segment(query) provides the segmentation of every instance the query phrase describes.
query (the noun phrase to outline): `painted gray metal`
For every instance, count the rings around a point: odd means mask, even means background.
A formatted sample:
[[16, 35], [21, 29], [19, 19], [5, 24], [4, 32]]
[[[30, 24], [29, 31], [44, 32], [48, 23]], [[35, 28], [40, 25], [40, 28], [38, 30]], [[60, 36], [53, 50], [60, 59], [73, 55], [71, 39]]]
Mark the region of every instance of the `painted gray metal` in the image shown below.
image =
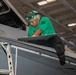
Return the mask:
[[[18, 50], [18, 56], [17, 69], [18, 67], [17, 71], [17, 75], [57, 75], [55, 74], [60, 75], [76, 75], [76, 65], [69, 64], [69, 62], [67, 65], [67, 63], [63, 66], [60, 65], [58, 60], [57, 60], [50, 58], [44, 57], [40, 55], [35, 54], [28, 52], [20, 50]], [[27, 44], [21, 43], [15, 40], [6, 39], [2, 38], [0, 38], [0, 41], [5, 41], [10, 43], [11, 44], [22, 47], [28, 49], [34, 50], [35, 52], [35, 50], [46, 54], [51, 55], [55, 57], [57, 57], [56, 54], [49, 51], [47, 51], [43, 49], [38, 48]], [[0, 49], [0, 65], [1, 63], [0, 68], [7, 68], [7, 62], [5, 61], [7, 61], [3, 51], [4, 50]], [[13, 63], [15, 68], [15, 56], [16, 50], [13, 48], [11, 48], [13, 59]], [[67, 59], [71, 60], [73, 59], [69, 58]], [[76, 62], [76, 60], [73, 61]]]

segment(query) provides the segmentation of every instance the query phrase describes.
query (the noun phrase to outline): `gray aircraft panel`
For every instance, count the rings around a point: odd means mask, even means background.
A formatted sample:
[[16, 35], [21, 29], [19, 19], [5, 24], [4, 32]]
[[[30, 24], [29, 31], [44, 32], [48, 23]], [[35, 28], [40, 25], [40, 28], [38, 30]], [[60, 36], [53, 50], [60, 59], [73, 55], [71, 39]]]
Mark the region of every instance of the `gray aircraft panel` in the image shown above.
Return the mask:
[[36, 40], [40, 40], [49, 39], [49, 38], [54, 36], [58, 36], [60, 34], [53, 34], [51, 35], [38, 36], [34, 36], [30, 37], [31, 36], [28, 37], [26, 36], [22, 38], [18, 38], [18, 40], [23, 41], [29, 41]]
[[[76, 65], [71, 64], [67, 63], [63, 66], [61, 66], [58, 60], [50, 58], [44, 57], [40, 55], [35, 54], [28, 52], [20, 50], [18, 50], [18, 54], [17, 69], [17, 75], [57, 75], [55, 74], [60, 75], [76, 75]], [[42, 52], [50, 55], [51, 53], [52, 52], [45, 51], [39, 48], [34, 47], [36, 48], [33, 47], [33, 46], [21, 44], [17, 42], [8, 40], [4, 40], [2, 41], [6, 41], [12, 44], [18, 45], [28, 49], [34, 50], [35, 52], [35, 50], [40, 51]], [[7, 68], [7, 62], [5, 61], [7, 61], [3, 51], [2, 50], [1, 48], [0, 51], [0, 64], [1, 62], [0, 66], [1, 70], [3, 68]], [[13, 48], [11, 49], [13, 57], [14, 68], [15, 70], [15, 56], [16, 50]], [[57, 57], [55, 53], [52, 53], [53, 55]], [[68, 59], [71, 60], [71, 58]]]
[[[63, 66], [60, 65], [58, 60], [52, 59], [51, 59], [44, 57], [34, 54], [28, 52], [24, 52], [23, 50], [23, 52], [19, 50], [18, 53], [18, 61], [17, 68], [18, 66], [17, 71], [17, 75], [23, 75], [21, 74], [26, 75], [57, 75], [55, 74], [60, 75], [76, 75], [76, 66], [70, 64], [66, 64]], [[0, 58], [0, 62], [4, 62], [2, 63], [1, 63], [0, 67], [2, 68], [3, 66], [3, 68], [7, 65], [4, 59], [2, 58], [4, 57], [5, 59], [5, 55], [3, 56], [4, 52], [3, 54], [3, 51], [0, 51], [0, 57], [3, 57], [1, 58]], [[13, 54], [13, 60], [15, 60], [14, 57], [14, 51]]]

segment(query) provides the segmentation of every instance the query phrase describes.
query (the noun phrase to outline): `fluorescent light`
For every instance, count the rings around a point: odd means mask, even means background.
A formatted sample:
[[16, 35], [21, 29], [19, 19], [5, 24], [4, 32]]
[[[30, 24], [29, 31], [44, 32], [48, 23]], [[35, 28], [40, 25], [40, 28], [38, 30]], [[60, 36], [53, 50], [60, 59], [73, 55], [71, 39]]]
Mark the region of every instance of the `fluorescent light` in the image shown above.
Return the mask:
[[74, 26], [76, 25], [76, 23], [75, 23], [68, 24], [69, 27]]
[[44, 5], [47, 4], [47, 1], [41, 1], [36, 4], [40, 5]]
[[57, 0], [43, 0], [45, 1], [41, 1], [37, 3], [37, 4], [41, 6], [42, 5], [44, 5], [48, 3], [56, 1]]
[[53, 2], [57, 0], [55, 0], [45, 0], [48, 2]]

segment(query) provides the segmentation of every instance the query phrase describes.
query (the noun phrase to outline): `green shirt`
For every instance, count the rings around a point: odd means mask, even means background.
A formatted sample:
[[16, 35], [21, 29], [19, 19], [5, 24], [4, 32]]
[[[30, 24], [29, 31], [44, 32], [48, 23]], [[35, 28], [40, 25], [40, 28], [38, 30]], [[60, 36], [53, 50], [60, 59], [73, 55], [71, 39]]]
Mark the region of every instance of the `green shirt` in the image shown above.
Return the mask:
[[52, 23], [48, 17], [42, 17], [39, 22], [39, 24], [35, 27], [31, 25], [29, 25], [28, 34], [28, 36], [32, 36], [36, 30], [40, 29], [41, 31], [42, 29], [42, 33], [39, 35], [45, 35], [54, 34], [55, 32], [54, 28], [53, 27]]

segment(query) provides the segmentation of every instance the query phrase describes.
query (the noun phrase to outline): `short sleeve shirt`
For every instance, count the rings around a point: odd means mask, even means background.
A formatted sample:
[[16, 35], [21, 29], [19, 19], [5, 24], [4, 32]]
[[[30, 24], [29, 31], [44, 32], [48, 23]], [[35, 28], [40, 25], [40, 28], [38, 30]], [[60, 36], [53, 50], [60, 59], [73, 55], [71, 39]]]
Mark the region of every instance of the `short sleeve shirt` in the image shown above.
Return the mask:
[[39, 35], [48, 35], [56, 33], [55, 32], [54, 28], [52, 24], [52, 23], [48, 17], [42, 17], [39, 22], [39, 24], [35, 27], [31, 25], [29, 27], [28, 32], [28, 36], [32, 36], [36, 30], [40, 29], [41, 31], [42, 29], [42, 33]]

